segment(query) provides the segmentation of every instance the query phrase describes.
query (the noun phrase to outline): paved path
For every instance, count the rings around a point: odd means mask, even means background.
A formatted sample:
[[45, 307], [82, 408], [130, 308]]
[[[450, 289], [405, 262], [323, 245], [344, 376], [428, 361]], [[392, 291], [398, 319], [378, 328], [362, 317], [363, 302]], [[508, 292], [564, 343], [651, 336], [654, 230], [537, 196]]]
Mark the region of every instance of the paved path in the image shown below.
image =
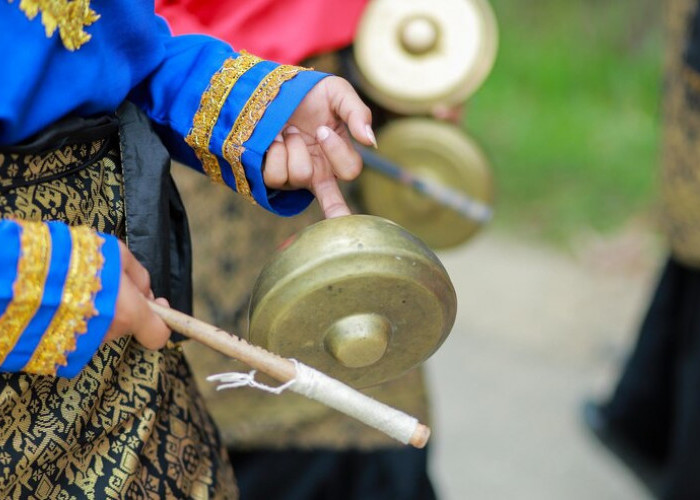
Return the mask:
[[435, 416], [432, 470], [443, 500], [643, 500], [650, 498], [631, 475], [584, 433], [578, 418], [579, 403], [587, 396], [606, 393], [631, 342], [654, 280], [660, 252], [654, 239], [642, 233], [631, 232], [609, 241], [582, 240], [578, 255], [568, 255], [547, 247], [532, 246], [501, 235], [487, 234], [460, 249], [440, 254], [453, 279], [460, 303], [454, 331], [437, 354], [427, 364], [434, 397]]

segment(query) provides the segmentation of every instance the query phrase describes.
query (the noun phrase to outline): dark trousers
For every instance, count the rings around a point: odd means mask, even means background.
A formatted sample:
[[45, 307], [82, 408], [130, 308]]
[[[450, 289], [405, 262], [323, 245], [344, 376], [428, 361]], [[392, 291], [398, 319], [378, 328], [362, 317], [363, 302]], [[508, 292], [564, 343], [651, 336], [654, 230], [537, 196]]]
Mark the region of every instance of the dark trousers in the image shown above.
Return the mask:
[[364, 452], [353, 450], [279, 450], [244, 452], [233, 450], [229, 451], [242, 500], [389, 500], [435, 500], [435, 494], [427, 474], [427, 450], [407, 448], [383, 449]]
[[614, 426], [643, 453], [664, 467], [665, 473], [661, 496], [664, 500], [700, 500], [700, 271], [686, 266], [670, 258], [665, 267], [640, 330], [639, 339], [625, 367], [612, 398], [605, 408], [605, 412]]

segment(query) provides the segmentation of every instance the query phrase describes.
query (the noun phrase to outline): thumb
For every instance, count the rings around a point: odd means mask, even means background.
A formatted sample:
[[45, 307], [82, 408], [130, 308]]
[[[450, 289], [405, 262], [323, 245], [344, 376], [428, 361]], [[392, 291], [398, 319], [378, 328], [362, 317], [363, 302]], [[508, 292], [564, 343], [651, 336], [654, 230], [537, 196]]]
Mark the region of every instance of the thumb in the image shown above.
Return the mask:
[[347, 126], [353, 138], [364, 145], [377, 147], [376, 139], [371, 126], [372, 120], [372, 114], [370, 109], [363, 102], [350, 83], [339, 77], [330, 77], [333, 78], [329, 82], [329, 93], [331, 96], [331, 104], [334, 112]]

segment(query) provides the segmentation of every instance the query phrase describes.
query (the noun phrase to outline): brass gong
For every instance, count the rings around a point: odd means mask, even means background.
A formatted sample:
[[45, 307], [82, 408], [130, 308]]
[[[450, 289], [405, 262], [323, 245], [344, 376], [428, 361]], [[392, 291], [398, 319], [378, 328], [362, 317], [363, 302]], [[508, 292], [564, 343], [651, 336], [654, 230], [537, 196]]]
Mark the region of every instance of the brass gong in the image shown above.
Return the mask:
[[[457, 127], [446, 123], [424, 118], [411, 118], [391, 122], [378, 133], [379, 154], [401, 166], [405, 171], [463, 194], [489, 208], [493, 202], [494, 190], [491, 169], [487, 158], [476, 143]], [[448, 248], [465, 242], [483, 226], [484, 222], [466, 217], [442, 203], [369, 168], [365, 168], [358, 181], [360, 194], [365, 210], [369, 213], [393, 220], [419, 237], [432, 248]]]
[[437, 106], [452, 106], [463, 102], [479, 88], [492, 69], [497, 52], [498, 34], [495, 16], [487, 0], [374, 0], [368, 3], [360, 21], [354, 43], [354, 58], [357, 66], [360, 86], [374, 100], [388, 109], [404, 114], [429, 113]]
[[456, 295], [448, 275], [438, 259], [426, 245], [401, 227], [385, 219], [366, 215], [353, 215], [321, 221], [304, 229], [266, 265], [255, 284], [251, 299], [249, 341], [285, 357], [295, 358], [333, 377], [357, 387], [367, 387], [395, 378], [425, 360], [439, 347], [451, 330], [456, 314]]

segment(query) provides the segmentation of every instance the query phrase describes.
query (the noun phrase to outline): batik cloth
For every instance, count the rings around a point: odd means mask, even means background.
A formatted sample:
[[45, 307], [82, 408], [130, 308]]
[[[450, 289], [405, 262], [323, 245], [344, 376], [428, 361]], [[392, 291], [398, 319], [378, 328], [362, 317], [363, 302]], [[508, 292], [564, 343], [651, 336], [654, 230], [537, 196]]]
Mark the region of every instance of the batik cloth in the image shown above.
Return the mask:
[[695, 267], [700, 266], [700, 160], [700, 69], [700, 7], [696, 0], [675, 0], [667, 2], [669, 31], [666, 42], [662, 135], [661, 188], [664, 226], [674, 257], [684, 264]]
[[[129, 336], [102, 345], [83, 370], [73, 378], [17, 373], [0, 373], [0, 498], [93, 499], [148, 498], [236, 498], [233, 474], [215, 428], [196, 389], [182, 351], [177, 346], [156, 351], [145, 349]], [[135, 166], [121, 163], [120, 145], [132, 159], [140, 149], [149, 148], [147, 136], [154, 134], [143, 122], [135, 127], [139, 115], [132, 106], [122, 111], [121, 138], [116, 123], [103, 137], [96, 137], [88, 123], [79, 122], [80, 132], [70, 130], [69, 137], [54, 137], [56, 146], [37, 154], [19, 153], [0, 155], [0, 215], [21, 220], [58, 220], [72, 226], [87, 224], [103, 232], [124, 238], [135, 232], [158, 234], [161, 229], [132, 227], [125, 205], [124, 173], [133, 171]], [[129, 137], [139, 137], [142, 145], [126, 144]], [[140, 209], [149, 212], [149, 202], [142, 200]], [[178, 274], [183, 270], [176, 268], [169, 271]]]

